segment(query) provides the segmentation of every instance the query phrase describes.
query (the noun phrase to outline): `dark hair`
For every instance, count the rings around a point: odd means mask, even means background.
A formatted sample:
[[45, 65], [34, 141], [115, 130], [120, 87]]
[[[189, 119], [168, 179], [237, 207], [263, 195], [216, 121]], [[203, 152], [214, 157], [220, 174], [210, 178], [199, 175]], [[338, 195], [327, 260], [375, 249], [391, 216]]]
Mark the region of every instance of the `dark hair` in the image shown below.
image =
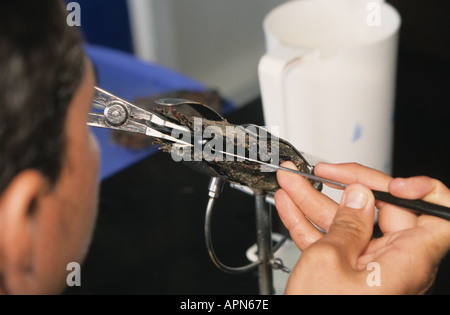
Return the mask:
[[46, 176], [51, 184], [55, 183], [59, 177], [65, 153], [65, 122], [69, 105], [82, 80], [84, 74], [85, 60], [80, 33], [76, 27], [68, 26], [66, 20], [67, 12], [60, 0], [23, 1], [8, 1], [0, 2], [0, 195], [12, 179], [20, 172], [27, 169], [36, 169]]

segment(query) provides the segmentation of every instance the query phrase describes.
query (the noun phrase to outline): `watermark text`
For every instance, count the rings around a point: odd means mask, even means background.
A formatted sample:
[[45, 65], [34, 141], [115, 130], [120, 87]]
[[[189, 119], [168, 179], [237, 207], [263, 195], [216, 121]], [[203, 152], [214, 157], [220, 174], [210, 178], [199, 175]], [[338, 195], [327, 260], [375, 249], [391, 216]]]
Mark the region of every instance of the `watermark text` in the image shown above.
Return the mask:
[[76, 286], [81, 286], [81, 267], [79, 263], [75, 262], [71, 262], [67, 264], [66, 270], [71, 271], [67, 276], [66, 278], [66, 282], [67, 286], [71, 287]]
[[371, 262], [367, 265], [366, 269], [371, 271], [368, 275], [366, 279], [366, 282], [369, 287], [377, 286], [381, 286], [381, 268], [379, 263], [375, 262]]
[[[171, 154], [174, 161], [204, 161], [213, 162], [236, 161], [240, 162], [247, 161], [254, 162], [256, 161], [274, 165], [278, 165], [279, 161], [279, 138], [272, 136], [272, 133], [277, 134], [279, 128], [271, 127], [269, 132], [265, 128], [254, 125], [242, 126], [229, 126], [221, 127], [214, 125], [204, 127], [202, 118], [195, 117], [194, 121], [193, 133], [173, 128], [171, 136], [184, 142], [186, 144], [176, 144], [172, 145]], [[275, 169], [261, 163], [261, 172], [271, 172]]]
[[67, 18], [66, 19], [67, 25], [71, 26], [76, 26], [80, 27], [81, 25], [81, 7], [79, 3], [77, 2], [69, 2], [66, 7], [66, 9], [68, 12]]
[[368, 26], [378, 27], [381, 26], [381, 7], [380, 3], [376, 2], [369, 2], [367, 5], [366, 10], [369, 12], [367, 16], [366, 21]]

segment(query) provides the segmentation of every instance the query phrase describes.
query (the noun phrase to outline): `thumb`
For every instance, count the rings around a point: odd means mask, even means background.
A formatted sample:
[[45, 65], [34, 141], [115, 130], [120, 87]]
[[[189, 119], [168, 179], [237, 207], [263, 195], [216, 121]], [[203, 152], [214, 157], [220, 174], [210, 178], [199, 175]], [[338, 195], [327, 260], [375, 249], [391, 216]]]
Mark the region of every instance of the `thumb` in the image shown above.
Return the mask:
[[345, 190], [342, 199], [328, 232], [323, 240], [334, 245], [339, 253], [343, 255], [342, 258], [354, 268], [356, 268], [357, 260], [367, 246], [372, 236], [374, 220], [374, 209], [375, 201], [372, 192], [365, 186], [358, 184], [351, 184]]

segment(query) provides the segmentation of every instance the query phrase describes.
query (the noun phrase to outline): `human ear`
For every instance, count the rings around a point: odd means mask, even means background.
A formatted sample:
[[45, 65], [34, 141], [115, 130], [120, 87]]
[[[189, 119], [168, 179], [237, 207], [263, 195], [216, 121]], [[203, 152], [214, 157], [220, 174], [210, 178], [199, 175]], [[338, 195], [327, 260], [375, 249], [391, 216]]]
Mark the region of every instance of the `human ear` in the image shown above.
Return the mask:
[[0, 237], [1, 243], [0, 252], [2, 259], [0, 268], [2, 270], [5, 289], [8, 293], [15, 294], [22, 294], [33, 293], [38, 286], [37, 279], [35, 276], [33, 262], [34, 250], [35, 222], [34, 218], [37, 205], [41, 196], [43, 196], [48, 188], [48, 184], [46, 179], [40, 172], [33, 170], [25, 170], [18, 174], [10, 183], [0, 198]]

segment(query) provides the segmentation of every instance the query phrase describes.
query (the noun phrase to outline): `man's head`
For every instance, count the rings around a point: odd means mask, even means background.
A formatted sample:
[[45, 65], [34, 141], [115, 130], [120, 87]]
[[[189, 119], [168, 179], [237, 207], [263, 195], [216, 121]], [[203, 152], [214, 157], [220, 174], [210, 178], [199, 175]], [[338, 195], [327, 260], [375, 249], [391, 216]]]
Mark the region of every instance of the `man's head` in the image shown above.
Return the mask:
[[80, 263], [84, 257], [91, 237], [96, 211], [98, 160], [98, 150], [86, 124], [87, 115], [93, 96], [94, 77], [92, 69], [84, 54], [81, 39], [76, 28], [69, 27], [66, 23], [66, 12], [60, 0], [45, 0], [26, 3], [3, 1], [0, 5], [0, 290], [10, 293], [57, 293], [64, 287], [67, 263], [74, 261]]

